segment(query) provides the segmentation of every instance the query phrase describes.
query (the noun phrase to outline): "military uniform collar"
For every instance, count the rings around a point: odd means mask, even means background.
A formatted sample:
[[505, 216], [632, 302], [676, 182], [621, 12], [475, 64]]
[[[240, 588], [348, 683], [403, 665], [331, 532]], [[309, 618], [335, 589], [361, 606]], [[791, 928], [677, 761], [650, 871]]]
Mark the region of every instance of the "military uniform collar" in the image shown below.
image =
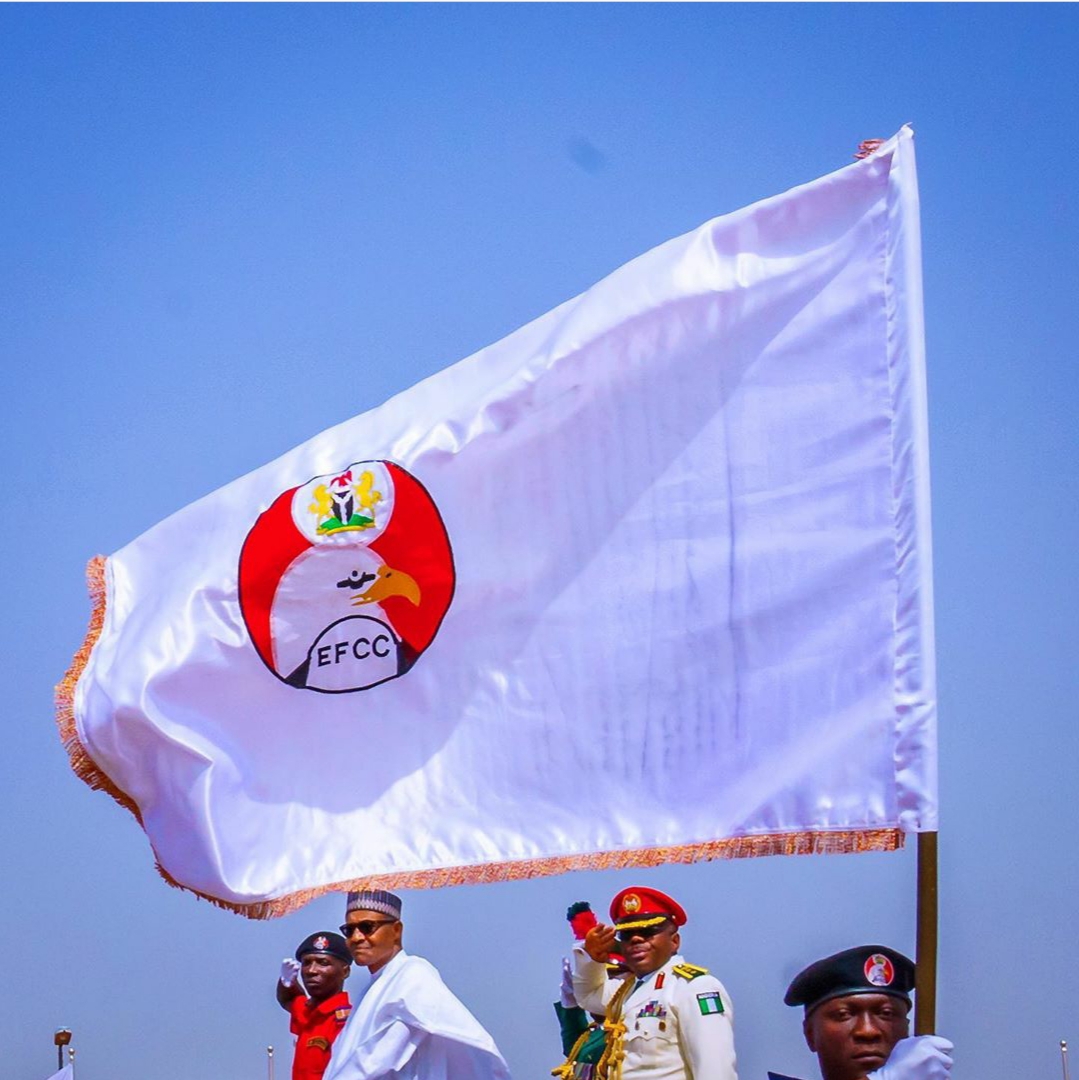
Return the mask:
[[350, 1008], [350, 1001], [346, 991], [341, 991], [319, 1002], [309, 998], [305, 1004], [308, 1012], [316, 1012], [326, 1017], [342, 1008]]
[[652, 972], [642, 977], [636, 979], [633, 992], [635, 992], [662, 973], [666, 975], [670, 973], [674, 966], [680, 963], [684, 963], [684, 959], [681, 954], [676, 953], [664, 965]]

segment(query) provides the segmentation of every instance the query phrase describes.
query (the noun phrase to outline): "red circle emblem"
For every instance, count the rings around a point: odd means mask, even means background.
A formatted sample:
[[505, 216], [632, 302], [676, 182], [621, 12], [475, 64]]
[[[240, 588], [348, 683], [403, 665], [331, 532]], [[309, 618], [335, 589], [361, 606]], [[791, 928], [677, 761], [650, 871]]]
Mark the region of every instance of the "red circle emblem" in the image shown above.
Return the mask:
[[293, 687], [327, 693], [343, 693], [367, 689], [407, 673], [435, 637], [452, 599], [456, 577], [449, 540], [437, 507], [423, 485], [399, 465], [386, 461], [363, 461], [281, 493], [253, 524], [241, 550], [239, 565], [239, 600], [242, 617], [259, 657], [276, 677]]

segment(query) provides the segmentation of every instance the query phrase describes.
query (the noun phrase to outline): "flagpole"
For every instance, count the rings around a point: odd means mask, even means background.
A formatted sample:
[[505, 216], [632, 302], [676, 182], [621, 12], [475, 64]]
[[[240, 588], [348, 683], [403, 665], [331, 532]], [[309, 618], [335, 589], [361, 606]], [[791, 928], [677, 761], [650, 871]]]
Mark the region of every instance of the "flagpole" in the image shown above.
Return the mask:
[[917, 879], [917, 926], [915, 990], [916, 994], [915, 1035], [935, 1034], [936, 1026], [936, 989], [938, 933], [938, 832], [923, 832], [918, 834]]
[[274, 1080], [274, 1049], [272, 1045], [267, 1047], [267, 1058], [268, 1080]]
[[1070, 1080], [1070, 1072], [1068, 1060], [1068, 1049], [1066, 1040], [1061, 1040], [1060, 1045], [1062, 1061], [1063, 1080]]

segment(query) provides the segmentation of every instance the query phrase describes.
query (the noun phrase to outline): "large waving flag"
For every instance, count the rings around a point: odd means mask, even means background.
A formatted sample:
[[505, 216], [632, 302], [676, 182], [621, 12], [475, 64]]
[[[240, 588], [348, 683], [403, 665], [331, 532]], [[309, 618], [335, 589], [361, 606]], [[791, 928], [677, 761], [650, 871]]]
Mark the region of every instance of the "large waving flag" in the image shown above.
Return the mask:
[[[714, 220], [649, 252], [537, 321], [175, 514], [90, 570], [95, 609], [88, 639], [59, 690], [61, 729], [77, 771], [137, 813], [166, 878], [254, 917], [282, 913], [323, 892], [356, 886], [418, 887], [726, 856], [896, 848], [907, 832], [936, 829], [935, 700], [918, 208], [912, 135], [906, 128], [866, 159], [777, 197]], [[312, 745], [340, 748], [314, 770], [298, 768]]]

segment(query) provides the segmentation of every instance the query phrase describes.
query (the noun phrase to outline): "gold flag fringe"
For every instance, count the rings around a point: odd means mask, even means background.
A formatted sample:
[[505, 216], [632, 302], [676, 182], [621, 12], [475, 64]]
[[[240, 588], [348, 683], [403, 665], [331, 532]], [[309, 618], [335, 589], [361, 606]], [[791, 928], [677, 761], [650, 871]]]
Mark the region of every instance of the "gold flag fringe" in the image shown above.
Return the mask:
[[[523, 880], [581, 870], [652, 868], [664, 864], [687, 864], [701, 861], [782, 855], [838, 854], [894, 851], [904, 847], [905, 833], [895, 828], [808, 831], [727, 838], [691, 844], [573, 855], [375, 875], [299, 891], [277, 899], [245, 904], [234, 903], [188, 889], [215, 906], [258, 920], [282, 917], [329, 893], [365, 889], [431, 889], [452, 886]], [[158, 871], [170, 886], [187, 889], [158, 864]]]
[[[247, 904], [226, 901], [181, 884], [155, 859], [157, 871], [169, 885], [191, 892], [213, 905], [258, 920], [285, 916], [327, 893], [364, 889], [431, 889], [459, 885], [521, 880], [582, 870], [635, 869], [712, 860], [783, 855], [799, 855], [895, 851], [904, 845], [904, 832], [895, 828], [795, 832], [735, 837], [682, 845], [653, 847], [373, 875], [295, 892], [280, 898]], [[92, 606], [88, 631], [69, 668], [55, 691], [56, 717], [60, 735], [74, 772], [93, 789], [105, 792], [142, 822], [138, 805], [106, 776], [79, 741], [74, 714], [75, 689], [104, 626], [107, 605], [106, 558], [97, 555], [87, 565], [87, 584]]]
[[106, 614], [107, 592], [105, 576], [107, 559], [103, 556], [95, 556], [87, 565], [86, 575], [91, 604], [90, 622], [83, 642], [75, 655], [69, 668], [55, 690], [56, 719], [61, 740], [67, 753], [73, 771], [92, 789], [104, 791], [134, 815], [141, 825], [141, 814], [134, 801], [114, 784], [96, 764], [78, 739], [74, 710], [75, 687], [84, 671], [92, 651], [101, 633]]

